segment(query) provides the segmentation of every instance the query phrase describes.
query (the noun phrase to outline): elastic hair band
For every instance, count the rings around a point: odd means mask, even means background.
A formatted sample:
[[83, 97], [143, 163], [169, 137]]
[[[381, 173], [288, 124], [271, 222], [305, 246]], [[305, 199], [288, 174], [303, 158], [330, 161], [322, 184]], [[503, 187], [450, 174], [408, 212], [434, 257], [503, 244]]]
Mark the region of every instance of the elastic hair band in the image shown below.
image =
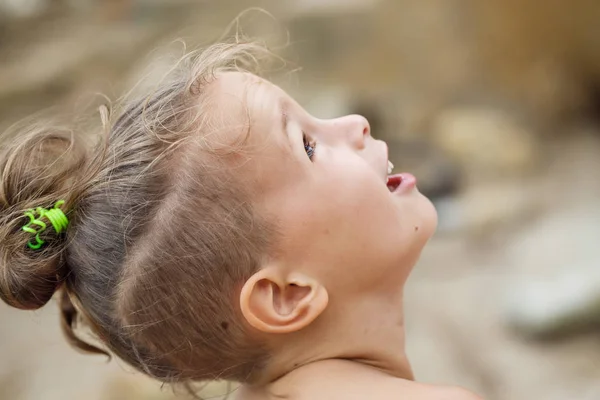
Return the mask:
[[[22, 227], [22, 230], [36, 236], [34, 237], [37, 243], [28, 242], [28, 246], [32, 249], [37, 250], [46, 242], [40, 238], [40, 234], [44, 232], [48, 225], [40, 220], [45, 217], [49, 220], [57, 234], [59, 234], [67, 228], [69, 221], [63, 212], [60, 208], [65, 202], [64, 200], [60, 200], [55, 203], [54, 208], [48, 209], [50, 210], [38, 206], [36, 209], [32, 209], [24, 213], [24, 215], [30, 218], [29, 223]], [[30, 226], [35, 224], [39, 227], [37, 230]], [[36, 219], [34, 212], [38, 214], [38, 218]]]

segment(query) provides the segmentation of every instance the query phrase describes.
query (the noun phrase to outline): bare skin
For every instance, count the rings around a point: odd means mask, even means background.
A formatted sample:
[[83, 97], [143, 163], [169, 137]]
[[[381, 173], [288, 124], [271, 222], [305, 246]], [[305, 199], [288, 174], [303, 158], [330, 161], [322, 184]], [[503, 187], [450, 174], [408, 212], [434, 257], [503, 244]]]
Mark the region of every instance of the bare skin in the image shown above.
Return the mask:
[[235, 400], [274, 399], [373, 399], [474, 400], [478, 397], [462, 389], [416, 383], [405, 350], [405, 330], [403, 312], [404, 285], [422, 250], [436, 228], [437, 215], [430, 201], [420, 194], [410, 174], [395, 177], [392, 191], [388, 187], [388, 157], [386, 143], [372, 138], [368, 122], [361, 116], [352, 115], [330, 120], [317, 119], [309, 114], [279, 87], [252, 75], [232, 72], [220, 74], [211, 89], [216, 110], [226, 110], [219, 120], [230, 121], [230, 128], [216, 133], [224, 144], [239, 140], [241, 135], [248, 134], [234, 170], [254, 192], [256, 209], [278, 223], [277, 241], [270, 257], [244, 285], [239, 294], [240, 309], [250, 332], [265, 343], [271, 358], [255, 384], [243, 386], [236, 391]]
[[427, 385], [418, 383], [408, 379], [393, 378], [384, 372], [355, 362], [343, 360], [324, 360], [293, 372], [276, 382], [266, 387], [256, 388], [242, 387], [236, 395], [235, 400], [295, 399], [302, 400], [324, 399], [341, 400], [391, 399], [424, 400], [481, 400], [481, 398], [461, 388], [455, 387]]

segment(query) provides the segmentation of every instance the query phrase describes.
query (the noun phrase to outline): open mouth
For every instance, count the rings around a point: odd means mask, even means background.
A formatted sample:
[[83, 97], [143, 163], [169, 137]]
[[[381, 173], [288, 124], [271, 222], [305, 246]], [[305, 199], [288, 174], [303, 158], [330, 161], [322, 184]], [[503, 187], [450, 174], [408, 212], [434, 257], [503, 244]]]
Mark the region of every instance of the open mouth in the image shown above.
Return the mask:
[[390, 192], [394, 192], [401, 184], [403, 180], [402, 175], [391, 175], [387, 177], [387, 188], [388, 188]]
[[388, 189], [390, 192], [394, 192], [400, 185], [402, 181], [402, 176], [398, 175], [393, 175], [395, 176], [391, 176], [394, 166], [388, 159], [387, 178], [387, 182], [386, 182]]
[[408, 173], [394, 174], [392, 176], [393, 164], [388, 161], [388, 168], [387, 172], [386, 185], [388, 189], [392, 193], [403, 193], [409, 191], [416, 186], [416, 178], [412, 174]]

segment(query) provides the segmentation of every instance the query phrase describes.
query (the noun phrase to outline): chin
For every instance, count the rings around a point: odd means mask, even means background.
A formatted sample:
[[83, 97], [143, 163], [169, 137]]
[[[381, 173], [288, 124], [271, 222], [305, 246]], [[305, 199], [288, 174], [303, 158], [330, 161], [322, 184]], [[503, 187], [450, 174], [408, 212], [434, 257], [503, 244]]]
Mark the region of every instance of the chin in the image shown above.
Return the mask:
[[419, 222], [415, 227], [424, 246], [429, 239], [433, 236], [437, 228], [438, 220], [437, 210], [431, 201], [423, 195], [419, 193], [419, 202], [418, 206]]

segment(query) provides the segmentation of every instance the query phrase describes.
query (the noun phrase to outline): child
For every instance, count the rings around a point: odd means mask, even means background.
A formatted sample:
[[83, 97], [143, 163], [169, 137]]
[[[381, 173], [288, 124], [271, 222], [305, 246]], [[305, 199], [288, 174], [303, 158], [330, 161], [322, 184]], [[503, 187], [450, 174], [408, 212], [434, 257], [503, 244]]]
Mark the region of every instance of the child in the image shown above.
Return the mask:
[[391, 175], [386, 143], [372, 138], [368, 121], [355, 115], [323, 121], [310, 115], [281, 89], [244, 68], [262, 49], [254, 44], [218, 44], [188, 58], [148, 96], [126, 107], [112, 124], [106, 108], [102, 113], [106, 133], [95, 147], [85, 145], [81, 134], [40, 125], [2, 141], [0, 189], [0, 297], [11, 306], [27, 310], [39, 309], [60, 290], [63, 328], [72, 345], [89, 352], [104, 352], [77, 337], [75, 326], [81, 319], [109, 351], [149, 376], [170, 383], [225, 379], [242, 383], [235, 395], [237, 399], [396, 399], [469, 400], [478, 398], [462, 389], [416, 384], [404, 347], [403, 286], [436, 225], [436, 213], [431, 203], [417, 191], [415, 178], [408, 173]]

